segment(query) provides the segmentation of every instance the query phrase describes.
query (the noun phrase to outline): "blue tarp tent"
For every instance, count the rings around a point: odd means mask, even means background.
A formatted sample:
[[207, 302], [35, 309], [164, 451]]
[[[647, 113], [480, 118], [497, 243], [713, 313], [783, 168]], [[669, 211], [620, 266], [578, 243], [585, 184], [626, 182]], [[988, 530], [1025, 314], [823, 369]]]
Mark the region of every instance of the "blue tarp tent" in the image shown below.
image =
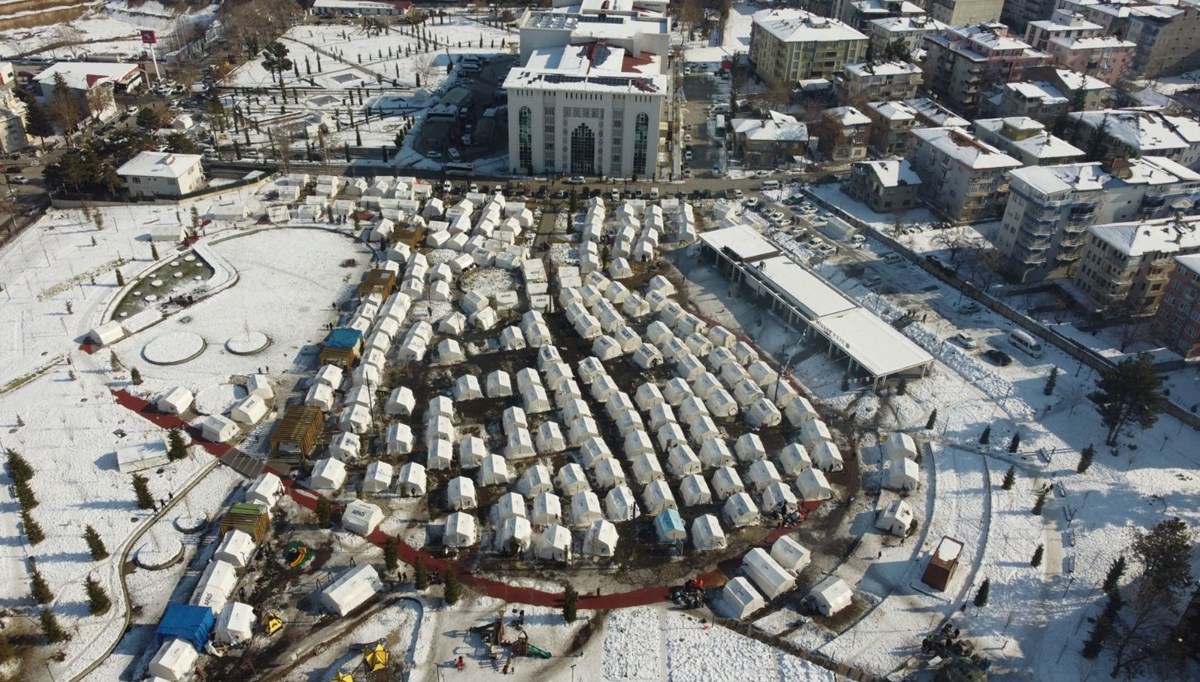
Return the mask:
[[167, 609], [156, 631], [156, 643], [160, 646], [165, 641], [171, 638], [178, 638], [191, 644], [198, 652], [202, 651], [205, 644], [214, 625], [214, 616], [212, 610], [207, 607], [184, 604], [172, 604]]
[[686, 539], [686, 532], [684, 523], [678, 511], [672, 508], [668, 508], [661, 513], [655, 518], [654, 525], [659, 541], [665, 543], [669, 543], [680, 542]]
[[329, 333], [325, 342], [325, 347], [330, 348], [344, 349], [355, 348], [362, 341], [362, 332], [356, 329], [348, 328], [336, 328]]

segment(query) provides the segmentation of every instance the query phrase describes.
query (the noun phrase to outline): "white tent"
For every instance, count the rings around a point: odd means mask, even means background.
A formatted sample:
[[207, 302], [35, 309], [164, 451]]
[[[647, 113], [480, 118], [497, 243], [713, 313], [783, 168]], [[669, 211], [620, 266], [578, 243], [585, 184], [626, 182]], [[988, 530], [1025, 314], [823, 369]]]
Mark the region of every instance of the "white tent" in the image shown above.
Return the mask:
[[699, 474], [701, 470], [701, 464], [699, 459], [687, 444], [677, 444], [672, 446], [669, 452], [667, 466], [674, 477], [679, 478], [693, 474]]
[[666, 482], [661, 480], [655, 480], [644, 487], [643, 494], [643, 501], [647, 515], [654, 516], [668, 509], [677, 509], [677, 504], [671, 491]]
[[447, 504], [449, 509], [457, 511], [473, 509], [477, 506], [477, 499], [474, 482], [468, 478], [460, 476], [449, 481], [447, 488]]
[[673, 408], [660, 399], [657, 403], [649, 407], [647, 411], [647, 420], [650, 429], [656, 431], [667, 423], [678, 422]]
[[517, 406], [512, 406], [505, 409], [502, 413], [501, 425], [506, 435], [510, 435], [520, 429], [528, 429], [528, 419], [524, 409]]
[[318, 490], [337, 490], [341, 488], [345, 481], [347, 473], [344, 464], [339, 460], [331, 458], [326, 458], [315, 461], [310, 480], [311, 487]]
[[560, 492], [565, 496], [569, 497], [588, 489], [589, 485], [582, 467], [578, 464], [574, 463], [568, 463], [559, 469], [557, 476], [557, 481]]
[[192, 421], [191, 426], [200, 430], [202, 439], [217, 443], [224, 443], [236, 436], [239, 428], [236, 423], [225, 417], [218, 415], [207, 415]]
[[161, 412], [169, 414], [181, 415], [192, 406], [194, 397], [191, 391], [181, 386], [176, 386], [169, 391], [158, 398], [155, 404], [156, 408]]
[[443, 539], [443, 544], [448, 547], [459, 548], [473, 546], [478, 540], [477, 523], [474, 517], [464, 512], [456, 512], [449, 515], [445, 524]]
[[360, 454], [361, 444], [361, 439], [357, 434], [345, 432], [338, 432], [331, 439], [327, 449], [329, 456], [344, 462], [357, 460]]
[[653, 442], [645, 431], [641, 430], [634, 430], [624, 437], [623, 450], [627, 459], [631, 461], [644, 454], [654, 454], [655, 451]]
[[699, 333], [692, 333], [684, 337], [683, 341], [686, 347], [696, 356], [707, 356], [713, 349], [713, 344], [703, 335]]
[[340, 429], [363, 435], [369, 431], [372, 423], [372, 418], [370, 409], [364, 405], [358, 404], [354, 404], [347, 407], [342, 411], [339, 423]]
[[410, 416], [415, 406], [415, 398], [413, 393], [410, 388], [402, 386], [393, 390], [390, 394], [385, 406], [385, 413], [390, 416]]
[[563, 409], [564, 417], [571, 421], [568, 431], [568, 438], [572, 446], [578, 447], [588, 440], [599, 436], [599, 428], [595, 421], [584, 410], [589, 409], [584, 401], [572, 401]]
[[813, 448], [821, 441], [832, 441], [833, 437], [825, 423], [818, 419], [812, 419], [803, 422], [800, 427], [801, 431], [801, 439], [808, 448]]
[[497, 550], [501, 552], [511, 552], [522, 553], [530, 548], [532, 541], [532, 527], [527, 519], [513, 516], [506, 519], [501, 525], [496, 535]]
[[458, 444], [458, 454], [459, 464], [462, 469], [473, 469], [478, 467], [482, 461], [488, 454], [485, 441], [481, 438], [472, 435], [464, 437]]
[[633, 474], [635, 479], [641, 485], [647, 485], [652, 481], [661, 480], [663, 477], [663, 472], [660, 464], [656, 456], [651, 453], [645, 453], [635, 458], [632, 463]]
[[510, 492], [501, 495], [492, 508], [491, 512], [493, 523], [497, 524], [501, 524], [508, 518], [516, 516], [522, 518], [526, 518], [525, 498], [519, 494], [514, 492]]
[[344, 617], [383, 590], [383, 586], [375, 569], [370, 564], [364, 563], [351, 568], [319, 593], [319, 601], [329, 611], [339, 616]]
[[606, 458], [599, 461], [594, 468], [594, 473], [598, 487], [602, 489], [607, 489], [626, 484], [626, 476], [621, 464], [616, 459], [610, 458]]
[[712, 415], [719, 418], [732, 418], [738, 414], [739, 407], [736, 401], [729, 392], [723, 389], [718, 389], [705, 398], [705, 403]]
[[597, 437], [593, 437], [584, 442], [579, 448], [578, 457], [580, 463], [589, 469], [593, 469], [602, 461], [612, 458], [612, 454], [606, 442], [601, 438]]
[[842, 580], [834, 576], [830, 576], [813, 587], [808, 597], [819, 612], [826, 616], [834, 615], [850, 605], [852, 601], [852, 589]]
[[148, 666], [148, 673], [157, 679], [173, 682], [182, 682], [191, 678], [195, 668], [198, 657], [198, 651], [189, 643], [177, 638], [171, 638], [163, 642]]
[[534, 541], [534, 553], [537, 558], [563, 562], [571, 561], [572, 540], [570, 530], [558, 524], [553, 523], [547, 525], [537, 536]]
[[586, 531], [583, 542], [582, 553], [587, 555], [599, 557], [610, 557], [614, 554], [619, 537], [616, 527], [607, 520], [597, 520]]
[[632, 492], [628, 486], [618, 485], [609, 491], [605, 499], [605, 512], [609, 520], [615, 523], [631, 520], [637, 516], [639, 512], [637, 504]]
[[807, 452], [803, 445], [793, 443], [785, 446], [779, 453], [776, 459], [783, 474], [790, 477], [798, 475], [802, 470], [811, 467], [811, 461]]
[[787, 571], [781, 566], [762, 548], [757, 547], [750, 550], [743, 559], [742, 569], [767, 599], [773, 599], [795, 587], [795, 576]]
[[730, 496], [726, 501], [723, 507], [723, 512], [732, 527], [738, 528], [758, 523], [760, 515], [758, 508], [748, 494], [744, 492], [739, 492]]
[[832, 498], [832, 489], [829, 485], [823, 473], [819, 470], [810, 468], [802, 471], [797, 477], [796, 486], [802, 499], [806, 502], [826, 500]]
[[593, 380], [590, 386], [590, 391], [594, 399], [599, 402], [605, 402], [614, 394], [619, 392], [619, 388], [611, 377], [606, 374], [597, 377]]
[[806, 548], [790, 536], [785, 535], [778, 538], [771, 547], [770, 554], [772, 559], [785, 570], [797, 575], [811, 562], [811, 551]]
[[454, 408], [453, 401], [447, 396], [438, 395], [429, 400], [426, 416], [427, 420], [431, 416], [442, 417], [453, 420], [454, 414]]
[[563, 435], [560, 427], [557, 422], [548, 420], [539, 425], [536, 435], [535, 444], [539, 453], [544, 455], [556, 453], [566, 449], [566, 440]]
[[641, 343], [633, 352], [632, 360], [641, 369], [650, 369], [662, 365], [664, 359], [662, 353], [655, 347], [647, 343]]
[[677, 444], [687, 444], [687, 439], [681, 427], [675, 423], [667, 423], [662, 426], [656, 431], [656, 435], [659, 447], [665, 451], [669, 451], [671, 447]]
[[913, 438], [907, 434], [898, 432], [894, 432], [889, 434], [882, 444], [883, 451], [886, 459], [897, 459], [906, 458], [915, 460], [918, 456], [918, 448]]
[[438, 364], [447, 365], [460, 363], [464, 361], [466, 357], [461, 346], [457, 340], [453, 339], [445, 339], [437, 345], [436, 351]]
[[780, 481], [776, 481], [769, 484], [761, 493], [761, 509], [772, 511], [794, 510], [798, 505], [796, 496], [788, 485]]
[[236, 568], [231, 564], [222, 560], [213, 559], [208, 564], [202, 575], [189, 603], [196, 606], [203, 606], [211, 609], [215, 617], [224, 608], [237, 583]]
[[699, 453], [699, 457], [704, 467], [709, 468], [715, 468], [722, 467], [734, 464], [734, 458], [724, 440], [713, 438], [704, 442]]
[[531, 457], [536, 454], [532, 438], [528, 430], [519, 427], [514, 433], [508, 435], [505, 452], [505, 456], [510, 459], [517, 459]]
[[760, 493], [768, 487], [771, 483], [781, 481], [782, 478], [774, 464], [768, 460], [762, 459], [752, 463], [748, 471], [748, 477], [752, 486]]
[[648, 412], [655, 406], [664, 403], [664, 397], [656, 384], [648, 381], [639, 386], [634, 395], [634, 400], [638, 408], [644, 412]]
[[425, 465], [427, 469], [433, 471], [449, 469], [453, 460], [453, 447], [449, 440], [436, 438], [428, 443], [428, 451]]
[[576, 367], [576, 372], [579, 378], [584, 384], [589, 386], [598, 378], [606, 375], [607, 373], [603, 365], [595, 358], [589, 356], [580, 361]]
[[765, 606], [765, 601], [746, 578], [739, 576], [728, 582], [722, 592], [722, 597], [726, 607], [726, 611], [734, 618], [743, 619]]
[[232, 529], [226, 532], [220, 545], [214, 554], [212, 559], [226, 562], [238, 568], [246, 568], [256, 548], [253, 538], [246, 532], [236, 529]]
[[553, 490], [552, 475], [549, 468], [544, 465], [539, 464], [526, 468], [517, 485], [516, 490], [527, 497], [533, 497], [545, 492]]
[[392, 465], [386, 462], [376, 460], [371, 462], [367, 467], [364, 474], [364, 478], [361, 488], [364, 493], [376, 493], [384, 491], [390, 488], [392, 479], [394, 474], [394, 469]]
[[714, 472], [711, 479], [711, 486], [716, 495], [720, 499], [726, 499], [735, 494], [745, 491], [744, 485], [737, 471], [731, 466], [723, 466]]
[[527, 413], [532, 414], [539, 414], [549, 412], [554, 408], [544, 387], [540, 385], [533, 385], [522, 391], [522, 402]]
[[313, 380], [313, 385], [325, 385], [333, 389], [337, 389], [341, 384], [343, 377], [343, 370], [336, 365], [326, 364], [321, 367], [316, 374]]
[[217, 643], [237, 645], [247, 642], [253, 637], [253, 625], [256, 620], [253, 607], [247, 604], [239, 602], [231, 602], [226, 604], [215, 624], [214, 638]]
[[812, 452], [813, 460], [816, 466], [823, 471], [832, 472], [841, 471], [844, 467], [844, 460], [837, 445], [830, 441], [820, 441], [813, 447]]
[[614, 339], [607, 335], [600, 335], [594, 340], [591, 351], [592, 355], [603, 361], [613, 360], [622, 354], [622, 350], [620, 344]]
[[698, 551], [710, 551], [724, 549], [727, 545], [726, 536], [716, 516], [708, 513], [694, 519], [691, 528], [691, 535], [693, 547]]
[[401, 496], [415, 497], [424, 496], [427, 491], [427, 479], [425, 467], [418, 463], [410, 462], [404, 464], [401, 468], [397, 483], [397, 491]]
[[590, 489], [572, 494], [570, 502], [572, 527], [586, 527], [595, 521], [603, 518], [601, 507], [598, 497]]
[[679, 420], [685, 423], [690, 423], [701, 417], [710, 416], [710, 412], [702, 399], [692, 394], [688, 394], [678, 405], [678, 414]]
[[413, 452], [415, 437], [409, 425], [401, 422], [397, 422], [389, 425], [386, 435], [386, 453], [393, 455], [405, 455]]
[[371, 535], [385, 517], [382, 510], [376, 505], [357, 499], [350, 502], [345, 508], [342, 519], [342, 527], [350, 532], [365, 536]]
[[738, 459], [743, 462], [752, 462], [764, 459], [766, 456], [766, 452], [761, 440], [757, 434], [747, 433], [737, 439], [735, 443], [734, 449]]
[[760, 397], [751, 404], [744, 414], [744, 422], [751, 428], [756, 429], [769, 428], [780, 425], [782, 419], [782, 415], [776, 406], [768, 398]]
[[88, 338], [95, 343], [101, 346], [108, 346], [118, 341], [125, 336], [125, 331], [118, 321], [110, 321], [97, 326], [88, 332]]
[[680, 492], [685, 506], [693, 506], [709, 504], [712, 500], [711, 492], [707, 483], [699, 473], [694, 473], [685, 477], [680, 483]]
[[487, 398], [498, 398], [509, 397], [513, 395], [513, 387], [511, 378], [509, 374], [502, 370], [495, 370], [488, 374], [486, 380], [485, 391]]
[[699, 445], [721, 438], [721, 433], [712, 418], [708, 416], [701, 416], [689, 423], [690, 435], [690, 440]]
[[455, 400], [460, 402], [479, 399], [484, 397], [478, 378], [473, 375], [463, 375], [456, 381], [454, 389]]
[[129, 473], [164, 466], [170, 462], [167, 445], [161, 440], [122, 447], [116, 450], [118, 470], [123, 473]]
[[914, 460], [907, 458], [889, 459], [884, 466], [884, 487], [895, 490], [913, 490], [919, 485], [919, 466]]
[[507, 485], [511, 479], [510, 473], [507, 461], [504, 457], [492, 453], [481, 460], [477, 475], [480, 486], [501, 485]]
[[530, 521], [536, 525], [545, 525], [553, 523], [562, 523], [562, 508], [560, 498], [548, 490], [540, 493], [534, 498], [531, 506]]
[[247, 487], [244, 498], [246, 502], [257, 504], [268, 510], [272, 509], [285, 492], [281, 479], [275, 474], [268, 472], [263, 472]]
[[880, 514], [875, 524], [876, 528], [892, 535], [903, 537], [908, 533], [914, 521], [914, 513], [912, 508], [906, 501], [898, 499], [890, 503]]

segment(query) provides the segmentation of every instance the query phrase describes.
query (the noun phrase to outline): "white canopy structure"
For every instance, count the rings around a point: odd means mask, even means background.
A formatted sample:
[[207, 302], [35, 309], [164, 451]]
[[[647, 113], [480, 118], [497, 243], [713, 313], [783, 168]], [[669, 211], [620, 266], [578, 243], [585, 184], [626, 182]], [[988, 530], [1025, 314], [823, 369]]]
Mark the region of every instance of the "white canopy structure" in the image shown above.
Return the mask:
[[739, 437], [735, 443], [734, 449], [738, 459], [743, 462], [751, 462], [766, 459], [766, 451], [761, 440], [757, 434], [747, 433]]
[[914, 460], [918, 458], [918, 448], [913, 438], [907, 434], [899, 432], [893, 432], [888, 435], [881, 445], [884, 452], [885, 459], [897, 459], [906, 458]]
[[597, 520], [589, 527], [584, 535], [582, 550], [583, 554], [596, 557], [610, 557], [614, 554], [619, 537], [616, 527], [607, 520]]
[[553, 491], [552, 475], [548, 467], [538, 464], [527, 468], [521, 477], [517, 485], [517, 491], [527, 497], [534, 497], [544, 492]]
[[176, 386], [165, 393], [158, 398], [155, 403], [156, 408], [161, 412], [169, 414], [180, 415], [187, 411], [192, 405], [194, 397], [191, 391], [181, 386]]
[[748, 471], [748, 477], [751, 484], [757, 492], [761, 493], [764, 490], [772, 483], [783, 480], [774, 464], [768, 460], [762, 459], [752, 463]]
[[447, 504], [449, 509], [457, 511], [474, 509], [477, 505], [477, 497], [474, 482], [468, 478], [460, 476], [450, 480], [447, 487]]
[[688, 507], [709, 504], [712, 500], [712, 495], [707, 483], [699, 473], [693, 473], [683, 478], [679, 485], [680, 493], [683, 499], [683, 504]]
[[760, 516], [758, 508], [748, 494], [744, 492], [739, 492], [730, 496], [726, 501], [723, 507], [724, 516], [732, 527], [738, 528], [758, 523]]
[[590, 489], [575, 493], [571, 497], [571, 525], [580, 528], [589, 526], [595, 521], [603, 518], [601, 507], [598, 497]]
[[513, 516], [506, 519], [501, 525], [496, 535], [497, 550], [503, 552], [523, 553], [531, 547], [533, 537], [532, 528], [528, 520], [522, 517]]
[[545, 491], [540, 493], [534, 498], [531, 506], [530, 521], [537, 526], [562, 522], [562, 510], [560, 498], [551, 492]]
[[385, 404], [385, 414], [392, 416], [410, 416], [415, 406], [415, 398], [413, 392], [407, 387], [401, 386], [393, 390]]
[[919, 466], [914, 460], [907, 458], [900, 458], [887, 461], [884, 466], [884, 487], [901, 491], [913, 490], [919, 485]]
[[618, 485], [608, 492], [605, 499], [605, 509], [606, 515], [610, 521], [617, 523], [632, 520], [638, 515], [639, 511], [635, 498], [630, 488], [624, 485]]
[[633, 352], [632, 359], [635, 365], [644, 370], [650, 369], [662, 365], [664, 359], [662, 354], [657, 348], [650, 344], [646, 343], [641, 343]]
[[608, 489], [626, 484], [626, 476], [622, 466], [619, 461], [611, 457], [600, 460], [596, 465], [593, 472], [595, 476], [598, 487], [602, 489]]
[[800, 426], [805, 422], [811, 420], [818, 419], [819, 415], [808, 400], [798, 396], [784, 404], [785, 412], [785, 416], [790, 424], [794, 426]]
[[397, 422], [389, 425], [386, 435], [386, 442], [385, 446], [387, 454], [396, 455], [405, 455], [412, 452], [415, 444], [415, 437], [409, 425], [401, 422]]
[[449, 469], [453, 460], [453, 448], [449, 440], [436, 438], [428, 444], [428, 449], [426, 461], [426, 468], [433, 471]]
[[170, 638], [163, 642], [150, 662], [148, 668], [148, 673], [158, 680], [164, 680], [170, 682], [183, 682], [191, 677], [196, 667], [199, 652], [189, 643], [177, 638]]
[[548, 420], [539, 425], [535, 439], [535, 444], [539, 453], [544, 455], [556, 453], [565, 450], [567, 446], [566, 440], [558, 423], [552, 420]]
[[217, 643], [235, 645], [247, 642], [252, 638], [255, 619], [254, 608], [247, 604], [239, 602], [231, 602], [226, 604], [215, 624], [214, 633], [214, 639]]
[[836, 472], [841, 471], [844, 467], [844, 460], [837, 445], [830, 441], [820, 441], [812, 448], [812, 455], [813, 461], [817, 468], [827, 472]]
[[534, 553], [537, 558], [542, 559], [563, 562], [570, 561], [572, 554], [572, 540], [570, 530], [556, 523], [546, 525], [534, 540]]
[[693, 547], [698, 551], [710, 551], [724, 549], [727, 545], [726, 536], [716, 516], [708, 513], [695, 519], [691, 526], [691, 535]]
[[525, 498], [519, 494], [514, 492], [510, 492], [501, 495], [497, 502], [493, 505], [491, 514], [493, 523], [498, 525], [504, 522], [508, 518], [516, 516], [526, 519]]
[[737, 471], [731, 466], [725, 466], [716, 470], [711, 477], [711, 486], [713, 490], [718, 498], [724, 500], [737, 493], [742, 493], [745, 489], [744, 485]]
[[483, 398], [484, 396], [479, 380], [476, 376], [468, 374], [459, 377], [456, 381], [454, 388], [454, 396], [456, 401], [461, 402]]
[[673, 406], [678, 407], [688, 398], [694, 395], [688, 383], [679, 377], [674, 377], [666, 382], [663, 386], [661, 391], [664, 398], [667, 402]]
[[327, 450], [330, 457], [345, 462], [352, 462], [358, 459], [360, 455], [361, 443], [361, 439], [357, 434], [346, 432], [339, 432], [332, 437], [329, 443]]
[[344, 483], [347, 475], [345, 465], [339, 460], [331, 458], [326, 458], [315, 461], [310, 480], [310, 486], [317, 490], [328, 490], [332, 491], [340, 489]]
[[474, 545], [478, 540], [477, 523], [474, 517], [464, 512], [456, 512], [449, 515], [446, 522], [443, 537], [443, 543], [446, 547], [457, 548], [462, 548]]
[[375, 569], [370, 564], [364, 563], [351, 568], [319, 593], [319, 601], [327, 610], [340, 617], [344, 617], [383, 590], [383, 586]]
[[520, 459], [534, 456], [536, 453], [531, 435], [527, 429], [518, 427], [515, 431], [507, 436], [507, 442], [505, 450], [505, 456], [509, 459]]
[[370, 408], [360, 404], [353, 404], [348, 406], [342, 411], [339, 423], [341, 429], [347, 431], [358, 434], [365, 434], [370, 430], [372, 423], [372, 418]]
[[677, 478], [700, 473], [701, 469], [701, 463], [699, 459], [688, 445], [686, 443], [673, 445], [669, 452], [667, 466], [673, 476]]
[[557, 476], [557, 481], [560, 492], [563, 496], [570, 497], [589, 488], [588, 482], [582, 467], [578, 464], [574, 463], [568, 463], [559, 469]]
[[643, 489], [643, 501], [647, 515], [654, 516], [668, 509], [677, 509], [677, 504], [669, 487], [664, 480], [654, 480]]
[[728, 582], [721, 593], [727, 612], [734, 618], [744, 619], [765, 606], [765, 601], [746, 578], [739, 576]]
[[785, 535], [778, 538], [772, 546], [770, 552], [771, 557], [784, 569], [794, 574], [799, 574], [811, 561], [811, 551], [806, 548], [790, 536]]
[[579, 462], [585, 467], [589, 469], [594, 469], [601, 461], [612, 458], [612, 454], [606, 442], [601, 438], [597, 437], [593, 437], [581, 444], [578, 454]]
[[640, 485], [648, 485], [651, 481], [661, 480], [663, 477], [663, 472], [656, 456], [650, 453], [645, 453], [635, 458], [632, 464], [634, 477]]
[[425, 467], [418, 463], [408, 462], [401, 467], [397, 482], [397, 490], [400, 495], [408, 497], [417, 497], [424, 496], [427, 492], [427, 479]]
[[797, 477], [796, 486], [804, 502], [822, 501], [832, 498], [832, 490], [821, 470], [811, 468], [802, 471]]
[[488, 398], [498, 398], [509, 397], [513, 395], [513, 387], [511, 376], [506, 372], [502, 370], [495, 370], [487, 375], [485, 387], [485, 393]]
[[891, 502], [879, 515], [875, 524], [876, 528], [894, 536], [903, 537], [908, 533], [914, 521], [914, 513], [912, 508], [906, 501], [898, 499]]
[[458, 455], [460, 467], [464, 469], [473, 469], [478, 467], [482, 461], [488, 454], [485, 441], [480, 436], [465, 436], [458, 444]]
[[655, 452], [653, 442], [645, 431], [641, 430], [636, 430], [625, 436], [623, 446], [625, 457], [631, 461], [642, 455], [653, 455]]
[[715, 468], [727, 466], [734, 464], [734, 458], [724, 440], [713, 438], [704, 442], [700, 448], [699, 457], [702, 463], [705, 468]]
[[189, 603], [196, 606], [202, 606], [210, 608], [213, 612], [214, 616], [218, 615], [232, 594], [237, 582], [236, 568], [230, 563], [213, 558], [208, 564], [202, 575]]
[[342, 525], [347, 531], [364, 536], [372, 534], [385, 517], [379, 506], [357, 499], [350, 502], [345, 508], [342, 519]]
[[238, 568], [246, 568], [256, 548], [253, 538], [246, 532], [236, 529], [232, 529], [226, 532], [220, 545], [214, 554], [212, 559], [226, 562]]
[[808, 597], [814, 606], [823, 616], [832, 616], [852, 604], [852, 589], [842, 580], [834, 576], [829, 576], [812, 588]]
[[203, 439], [216, 443], [224, 443], [236, 436], [238, 431], [238, 425], [228, 418], [218, 415], [205, 415], [191, 422], [192, 427], [200, 430]]
[[657, 405], [664, 403], [664, 398], [658, 386], [652, 382], [645, 382], [639, 386], [634, 395], [634, 400], [638, 408], [643, 412], [647, 412]]
[[800, 427], [802, 440], [807, 447], [811, 449], [818, 443], [822, 441], [832, 441], [833, 437], [826, 424], [822, 421], [818, 419], [811, 419], [802, 423]]
[[336, 390], [341, 384], [344, 374], [343, 370], [338, 366], [330, 364], [326, 364], [320, 368], [314, 377], [313, 381], [313, 385], [324, 385]]
[[477, 475], [480, 486], [501, 485], [506, 485], [510, 482], [511, 478], [507, 460], [499, 455], [491, 454], [481, 460]]
[[752, 403], [744, 413], [744, 421], [750, 428], [759, 429], [778, 426], [782, 420], [782, 415], [776, 406], [768, 398], [760, 397]]
[[767, 599], [773, 599], [795, 587], [795, 576], [784, 569], [762, 548], [757, 547], [750, 550], [743, 559], [742, 568]]
[[780, 481], [776, 481], [769, 484], [761, 493], [761, 509], [771, 511], [778, 511], [793, 510], [799, 505], [796, 496], [789, 485]]
[[811, 467], [812, 463], [806, 450], [803, 445], [794, 443], [787, 445], [781, 450], [776, 458], [783, 475], [793, 477], [797, 475], [803, 470]]
[[259, 505], [268, 510], [272, 509], [278, 502], [284, 493], [284, 487], [280, 478], [271, 472], [263, 472], [247, 487], [244, 498], [246, 502]]

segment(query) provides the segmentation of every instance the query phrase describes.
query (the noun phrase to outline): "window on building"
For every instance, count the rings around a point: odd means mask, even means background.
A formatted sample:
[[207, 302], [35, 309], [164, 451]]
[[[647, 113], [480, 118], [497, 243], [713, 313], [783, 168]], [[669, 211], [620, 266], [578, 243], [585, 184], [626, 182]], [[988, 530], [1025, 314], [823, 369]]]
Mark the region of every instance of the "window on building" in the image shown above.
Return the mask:
[[580, 123], [570, 134], [570, 155], [571, 173], [581, 175], [595, 175], [595, 157], [596, 141], [595, 134], [586, 124]]
[[648, 115], [645, 113], [638, 113], [635, 119], [633, 173], [639, 176], [646, 176], [648, 136]]
[[519, 159], [521, 167], [527, 172], [532, 172], [533, 168], [532, 157], [532, 121], [531, 110], [527, 105], [520, 108], [518, 117], [519, 129], [518, 141], [519, 151]]

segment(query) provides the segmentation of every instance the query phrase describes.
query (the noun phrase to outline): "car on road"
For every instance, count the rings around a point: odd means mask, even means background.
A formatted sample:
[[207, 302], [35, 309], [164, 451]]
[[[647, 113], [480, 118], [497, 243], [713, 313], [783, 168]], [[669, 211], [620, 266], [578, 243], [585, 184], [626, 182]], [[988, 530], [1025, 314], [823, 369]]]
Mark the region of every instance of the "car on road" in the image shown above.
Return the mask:
[[876, 274], [871, 274], [862, 281], [864, 285], [869, 288], [873, 288], [879, 285], [882, 281], [881, 275]]
[[436, 150], [430, 150], [426, 152], [426, 157], [432, 159], [436, 159], [441, 157], [441, 153]]
[[688, 143], [692, 142], [692, 136], [690, 133], [686, 133], [684, 138], [685, 142], [689, 142]]
[[693, 170], [689, 168], [685, 168], [681, 171], [684, 178], [693, 178]]
[[967, 349], [972, 350], [978, 348], [978, 342], [970, 335], [964, 332], [959, 332], [952, 336], [950, 340]]
[[773, 221], [777, 222], [783, 219], [786, 215], [781, 211], [777, 210], [773, 210], [768, 214], [768, 218]]
[[748, 208], [753, 209], [759, 205], [760, 201], [757, 197], [749, 197], [744, 200], [743, 204]]
[[861, 234], [855, 234], [849, 240], [853, 247], [854, 248], [860, 248], [867, 240], [865, 236]]
[[1005, 367], [1011, 364], [1013, 360], [1009, 355], [997, 349], [989, 349], [982, 354], [990, 361], [1000, 367]]
[[814, 250], [824, 256], [829, 256], [836, 252], [836, 247], [825, 243], [822, 243], [814, 247]]
[[572, 176], [566, 180], [567, 184], [584, 184], [586, 181], [583, 176]]
[[969, 299], [968, 301], [958, 306], [957, 311], [963, 314], [973, 314], [979, 312], [982, 308], [978, 302]]
[[766, 178], [770, 176], [770, 172], [765, 170], [758, 170], [754, 172], [754, 177], [759, 179]]
[[24, 176], [19, 175], [9, 177], [9, 181], [18, 184], [30, 184], [30, 179]]
[[610, 200], [614, 202], [620, 201], [621, 197], [621, 192], [615, 188], [610, 191]]

